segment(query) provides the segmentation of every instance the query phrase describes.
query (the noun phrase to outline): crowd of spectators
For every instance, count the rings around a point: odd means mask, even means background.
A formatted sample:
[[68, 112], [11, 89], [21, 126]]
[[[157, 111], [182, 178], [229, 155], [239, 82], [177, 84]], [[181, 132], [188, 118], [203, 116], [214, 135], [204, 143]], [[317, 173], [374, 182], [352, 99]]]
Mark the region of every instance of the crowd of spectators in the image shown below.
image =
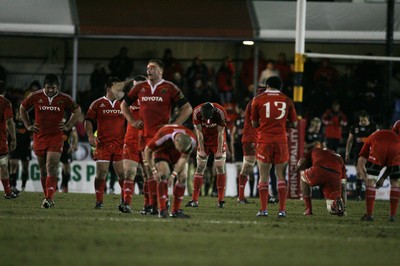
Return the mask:
[[[373, 121], [380, 125], [390, 124], [400, 118], [400, 66], [394, 64], [390, 90], [391, 96], [390, 108], [385, 107], [385, 92], [384, 66], [368, 59], [357, 64], [332, 64], [329, 59], [307, 59], [304, 66], [302, 115], [309, 123], [315, 116], [323, 120], [324, 115], [331, 107], [334, 101], [340, 106], [340, 111], [351, 125], [357, 118], [357, 113], [362, 110], [367, 112]], [[168, 47], [161, 58], [165, 64], [164, 79], [174, 82], [185, 94], [193, 107], [203, 102], [207, 101], [220, 103], [234, 110], [235, 105], [244, 105], [254, 96], [254, 58], [252, 52], [250, 57], [241, 62], [233, 60], [231, 56], [227, 55], [222, 58], [219, 66], [209, 65], [203, 61], [200, 55], [194, 56], [191, 64], [185, 69], [183, 63], [173, 55], [173, 51]], [[111, 58], [108, 64], [94, 63], [94, 69], [90, 77], [90, 91], [78, 92], [77, 101], [86, 112], [88, 103], [104, 94], [104, 84], [109, 76], [116, 76], [123, 80], [133, 76], [134, 60], [129, 56], [127, 47], [122, 47], [117, 55]], [[285, 53], [281, 52], [274, 58], [265, 58], [260, 50], [258, 61], [258, 81], [261, 85], [268, 77], [277, 76], [281, 78], [283, 85], [282, 91], [290, 97], [293, 97], [294, 63], [287, 58]], [[35, 84], [31, 84], [25, 91], [13, 90], [9, 97], [16, 99], [16, 103], [20, 102], [32, 88]], [[341, 123], [341, 133], [344, 138], [348, 132], [347, 125]], [[1, 66], [0, 71], [1, 79], [6, 80], [6, 70]], [[324, 134], [330, 126], [323, 122], [321, 130]], [[344, 142], [340, 140], [338, 145], [344, 146]], [[35, 81], [36, 86], [39, 82]]]

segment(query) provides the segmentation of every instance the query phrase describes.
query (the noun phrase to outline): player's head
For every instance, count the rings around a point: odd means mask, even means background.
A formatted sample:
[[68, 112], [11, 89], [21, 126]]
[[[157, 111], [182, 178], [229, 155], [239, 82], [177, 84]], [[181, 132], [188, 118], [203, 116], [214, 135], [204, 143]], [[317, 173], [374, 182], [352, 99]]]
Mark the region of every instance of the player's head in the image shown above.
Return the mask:
[[397, 134], [400, 136], [400, 120], [397, 120], [393, 126], [392, 130]]
[[322, 122], [320, 121], [322, 120], [317, 117], [314, 117], [310, 122], [310, 128], [308, 128], [314, 132], [319, 132], [321, 127]]
[[182, 153], [183, 152], [187, 153], [191, 151], [192, 147], [191, 137], [186, 134], [182, 133], [178, 133], [175, 135], [174, 142], [175, 148], [180, 152]]
[[203, 118], [209, 120], [207, 119], [211, 119], [215, 111], [215, 108], [213, 104], [209, 102], [206, 102], [201, 108], [201, 113]]
[[147, 75], [149, 80], [151, 81], [161, 79], [162, 77], [163, 72], [164, 68], [164, 64], [161, 60], [157, 59], [152, 59], [148, 61], [147, 68]]
[[44, 91], [47, 96], [51, 97], [57, 94], [58, 92], [59, 80], [56, 74], [46, 74], [44, 80], [43, 84], [44, 88]]
[[105, 82], [105, 86], [104, 88], [106, 96], [107, 94], [111, 94], [114, 98], [118, 99], [122, 99], [124, 95], [124, 91], [116, 92], [118, 91], [112, 90], [113, 85], [120, 82], [120, 79], [116, 77], [111, 77]]
[[282, 82], [280, 78], [275, 76], [271, 77], [267, 79], [265, 84], [267, 88], [281, 90], [282, 88]]
[[0, 80], [0, 94], [4, 94], [6, 92], [5, 87], [4, 80]]
[[368, 119], [370, 119], [368, 113], [364, 111], [360, 111], [358, 115], [359, 123], [360, 126], [366, 126], [370, 124], [370, 120]]
[[58, 75], [52, 74], [46, 74], [44, 80], [43, 84], [44, 84], [45, 87], [47, 85], [45, 84], [52, 86], [52, 85], [56, 85], [59, 86], [59, 80], [57, 76]]
[[256, 94], [258, 95], [259, 94], [263, 92], [265, 92], [266, 89], [266, 85], [262, 84], [259, 84], [257, 88]]

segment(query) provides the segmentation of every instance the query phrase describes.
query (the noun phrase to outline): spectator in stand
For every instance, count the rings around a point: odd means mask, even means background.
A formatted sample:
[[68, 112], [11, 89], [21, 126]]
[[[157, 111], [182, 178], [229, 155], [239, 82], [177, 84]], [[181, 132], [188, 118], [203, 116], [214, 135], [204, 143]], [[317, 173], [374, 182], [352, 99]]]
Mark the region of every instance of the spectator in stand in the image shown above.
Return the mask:
[[341, 139], [342, 141], [342, 128], [347, 126], [347, 118], [344, 113], [340, 111], [340, 103], [335, 100], [332, 104], [331, 108], [326, 110], [322, 117], [322, 121], [325, 127], [325, 139], [327, 148], [328, 148], [338, 153], [338, 149]]
[[[91, 102], [103, 96], [104, 94], [104, 85], [107, 81], [109, 77], [107, 73], [105, 68], [102, 63], [97, 63], [94, 65], [94, 69], [90, 76], [91, 96], [90, 102]], [[84, 109], [87, 110], [87, 109], [88, 108]]]
[[207, 66], [203, 63], [201, 57], [197, 56], [193, 58], [192, 65], [187, 69], [186, 74], [187, 86], [189, 91], [195, 87], [195, 81], [200, 79], [204, 84], [209, 80], [209, 70]]
[[[358, 156], [363, 146], [365, 141], [371, 134], [377, 130], [376, 124], [372, 121], [370, 121], [370, 117], [365, 111], [361, 111], [358, 115], [358, 120], [355, 124], [351, 126], [348, 138], [346, 144], [345, 160], [348, 164], [352, 158], [354, 161], [354, 165], [357, 166]], [[361, 195], [363, 179], [362, 179], [360, 174], [357, 170], [356, 191], [356, 198], [359, 202], [362, 198]]]
[[37, 80], [35, 80], [31, 82], [29, 86], [25, 91], [25, 98], [29, 96], [32, 93], [41, 89], [42, 87], [39, 81]]
[[175, 76], [177, 73], [181, 76], [185, 75], [184, 74], [183, 67], [177, 59], [173, 57], [172, 49], [168, 48], [164, 50], [164, 54], [162, 58], [163, 64], [164, 62], [164, 67], [163, 78], [166, 80], [171, 81], [175, 80]]
[[4, 82], [2, 83], [4, 84], [2, 85], [3, 87], [6, 82], [6, 72], [5, 68], [1, 65], [0, 66], [0, 81]]
[[174, 218], [189, 218], [190, 216], [184, 214], [180, 208], [186, 187], [186, 181], [188, 173], [188, 161], [191, 153], [196, 149], [197, 145], [196, 138], [192, 131], [182, 126], [174, 125], [167, 125], [160, 128], [153, 139], [149, 142], [145, 149], [145, 158], [148, 163], [154, 177], [158, 182], [157, 196], [159, 204], [159, 218], [167, 218], [168, 214], [167, 209], [168, 187], [173, 187], [174, 198], [172, 211], [170, 216]]
[[[124, 179], [123, 158], [123, 148], [125, 132], [125, 118], [120, 109], [121, 101], [119, 95], [115, 94], [112, 90], [113, 85], [121, 81], [117, 78], [112, 77], [105, 83], [105, 95], [92, 102], [86, 115], [85, 122], [85, 127], [90, 146], [95, 147], [94, 154], [94, 158], [96, 161], [96, 176], [94, 183], [96, 198], [95, 209], [103, 209], [103, 197], [106, 184], [106, 177], [111, 163], [113, 163], [113, 167], [117, 175], [122, 191]], [[97, 127], [97, 136], [94, 135], [94, 127]]]
[[24, 191], [26, 186], [27, 181], [29, 178], [29, 163], [32, 158], [31, 153], [31, 140], [32, 136], [30, 132], [26, 129], [20, 115], [18, 109], [14, 111], [16, 115], [15, 118], [16, 141], [17, 145], [15, 150], [10, 152], [10, 181], [11, 187], [14, 193], [18, 194], [17, 183], [19, 168], [19, 163], [21, 160], [21, 167], [22, 165], [21, 174], [21, 178], [22, 182], [21, 186], [21, 190]]
[[204, 173], [209, 155], [214, 153], [214, 166], [216, 170], [217, 176], [218, 203], [217, 208], [224, 208], [225, 204], [224, 197], [225, 197], [226, 177], [226, 168], [225, 164], [226, 160], [226, 134], [227, 114], [225, 109], [220, 104], [207, 102], [195, 107], [193, 114], [193, 123], [196, 129], [198, 143], [197, 152], [197, 167], [194, 176], [194, 184], [192, 196], [192, 200], [187, 203], [185, 207], [198, 207], [199, 194], [202, 186]]
[[126, 80], [131, 74], [133, 70], [134, 66], [134, 62], [133, 61], [128, 55], [128, 49], [125, 47], [121, 47], [119, 51], [119, 54], [113, 57], [110, 61], [108, 65], [109, 68], [111, 72], [110, 75], [112, 77], [116, 77], [122, 81]]
[[319, 104], [314, 106], [314, 110], [316, 108], [314, 115], [322, 113], [325, 109], [329, 107], [329, 102], [333, 99], [334, 90], [337, 89], [336, 83], [337, 83], [339, 76], [338, 72], [335, 68], [330, 65], [330, 60], [325, 58], [322, 61], [321, 65], [317, 68], [313, 78], [314, 78], [315, 88], [315, 93], [312, 98], [313, 103], [318, 100]]
[[222, 102], [222, 104], [230, 103], [232, 101], [234, 86], [235, 70], [234, 65], [231, 58], [228, 56], [223, 59], [223, 60], [221, 65], [216, 75], [216, 85], [220, 95]]
[[316, 71], [314, 75], [314, 81], [317, 87], [322, 90], [326, 91], [327, 95], [332, 95], [332, 91], [334, 90], [337, 80], [338, 82], [339, 75], [336, 69], [330, 64], [330, 60], [326, 58], [324, 58], [320, 66]]
[[[390, 175], [390, 182], [391, 186], [390, 195], [390, 208], [389, 221], [395, 222], [400, 193], [399, 181], [400, 175], [400, 137], [394, 130], [379, 130], [370, 135], [364, 143], [359, 155], [357, 167], [360, 174], [366, 183], [366, 214], [360, 219], [366, 221], [372, 221], [374, 220], [373, 216], [374, 204], [376, 193], [376, 189], [381, 187], [385, 179]], [[386, 169], [379, 180], [377, 181], [380, 172], [385, 166]]]
[[[64, 142], [63, 135], [65, 131], [69, 131], [76, 124], [81, 112], [79, 105], [67, 94], [60, 92], [59, 87], [60, 83], [58, 77], [54, 74], [47, 74], [43, 82], [44, 88], [29, 95], [22, 103], [20, 107], [21, 118], [28, 131], [33, 132], [33, 148], [38, 160], [41, 178], [42, 187], [45, 194], [41, 207], [46, 209], [54, 207], [54, 200], [53, 200], [57, 185], [59, 164]], [[36, 115], [33, 124], [30, 120], [28, 112], [33, 107]], [[66, 123], [63, 122], [64, 115], [66, 111], [72, 112]]]
[[292, 72], [291, 66], [290, 65], [287, 60], [286, 55], [284, 52], [282, 52], [278, 54], [278, 58], [275, 64], [275, 68], [278, 72], [283, 84], [283, 91], [286, 91], [291, 81], [290, 80]]
[[[139, 83], [131, 89], [125, 97], [121, 107], [123, 113], [129, 124], [141, 130], [143, 141], [142, 150], [155, 135], [160, 127], [166, 124], [173, 123], [178, 125], [182, 125], [192, 113], [192, 108], [180, 89], [173, 83], [162, 78], [163, 74], [164, 65], [162, 61], [157, 59], [150, 59], [147, 65], [147, 81]], [[149, 198], [145, 200], [144, 206], [148, 206], [147, 213], [153, 214], [157, 214], [157, 182], [152, 176], [148, 176], [147, 184], [149, 192]], [[135, 119], [129, 111], [129, 106], [136, 102], [137, 100], [140, 106], [139, 115], [140, 119]], [[174, 121], [170, 121], [172, 111], [175, 106], [178, 108], [177, 114]], [[116, 90], [123, 90], [127, 83], [131, 83], [132, 81], [121, 82]], [[151, 169], [145, 169], [149, 174]], [[148, 168], [145, 161], [145, 168]]]
[[400, 119], [400, 64], [393, 66], [393, 74], [391, 80], [391, 86], [390, 91], [391, 89], [391, 95], [393, 99], [393, 110], [391, 119], [391, 123], [393, 123], [398, 120]]
[[188, 91], [188, 97], [189, 101], [192, 106], [197, 106], [204, 102], [205, 101], [221, 103], [221, 100], [219, 95], [215, 89], [209, 86], [207, 82], [203, 82], [201, 79], [197, 79], [194, 83], [194, 87]]
[[[0, 113], [2, 114], [0, 120], [0, 178], [4, 189], [5, 195], [5, 199], [12, 199], [18, 197], [18, 194], [14, 193], [11, 189], [10, 184], [10, 178], [8, 168], [8, 153], [14, 151], [16, 147], [16, 138], [15, 125], [13, 119], [13, 112], [12, 105], [10, 101], [4, 97], [5, 93], [4, 80], [0, 80]], [[8, 136], [10, 137], [10, 141], [8, 141]]]
[[341, 156], [333, 151], [325, 148], [313, 148], [306, 153], [299, 161], [297, 165], [297, 169], [301, 174], [301, 188], [304, 202], [306, 207], [304, 215], [313, 215], [311, 199], [311, 187], [319, 185], [321, 188], [326, 200], [326, 204], [328, 212], [334, 215], [343, 216], [345, 213], [345, 209], [347, 200], [346, 191], [346, 181], [347, 179], [345, 165]]
[[260, 94], [253, 99], [252, 106], [252, 126], [258, 130], [257, 147], [257, 162], [259, 170], [260, 178], [258, 186], [261, 206], [260, 210], [256, 216], [268, 216], [267, 205], [269, 191], [269, 175], [272, 164], [275, 164], [278, 181], [279, 209], [278, 218], [282, 218], [286, 217], [286, 208], [287, 188], [285, 174], [284, 174], [289, 158], [289, 152], [287, 138], [286, 128], [291, 127], [295, 128], [297, 124], [297, 114], [292, 100], [281, 92], [282, 84], [279, 77], [270, 77], [266, 82], [266, 91]]
[[[243, 61], [242, 67], [240, 73], [240, 91], [238, 91], [237, 96], [238, 99], [243, 99], [247, 98], [249, 99], [253, 98], [254, 92], [254, 70], [255, 72], [254, 65], [255, 65], [254, 50], [252, 49], [250, 53], [250, 57]], [[262, 51], [259, 51], [258, 55], [257, 78], [258, 80], [258, 78], [265, 67], [267, 62], [264, 58]]]
[[261, 73], [260, 77], [259, 78], [259, 83], [261, 84], [265, 84], [266, 80], [271, 77], [280, 77], [280, 75], [279, 70], [276, 69], [273, 61], [272, 60], [268, 60], [266, 64], [265, 68]]

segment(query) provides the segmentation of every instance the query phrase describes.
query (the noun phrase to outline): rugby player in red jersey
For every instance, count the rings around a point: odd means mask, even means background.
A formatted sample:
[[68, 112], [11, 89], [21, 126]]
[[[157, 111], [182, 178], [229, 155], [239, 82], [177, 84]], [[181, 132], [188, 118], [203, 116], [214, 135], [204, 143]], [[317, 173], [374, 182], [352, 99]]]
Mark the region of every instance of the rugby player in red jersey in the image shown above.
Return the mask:
[[[243, 204], [249, 203], [248, 202], [244, 195], [245, 189], [246, 184], [248, 180], [248, 177], [253, 170], [256, 160], [256, 150], [257, 134], [257, 130], [252, 126], [251, 121], [251, 110], [252, 100], [250, 100], [246, 107], [245, 111], [245, 115], [243, 132], [241, 140], [243, 149], [243, 162], [241, 170], [239, 176], [239, 186], [238, 190], [239, 192], [238, 199], [238, 203]], [[259, 86], [257, 90], [257, 95], [265, 91], [266, 87], [264, 86]]]
[[[195, 149], [197, 145], [196, 138], [193, 132], [183, 126], [173, 125], [162, 126], [145, 148], [145, 157], [152, 171], [154, 178], [158, 181], [157, 194], [159, 205], [159, 218], [166, 218], [168, 214], [167, 209], [166, 202], [168, 195], [168, 186], [174, 185], [173, 190], [174, 200], [172, 210], [170, 216], [174, 218], [189, 218], [189, 216], [184, 214], [180, 208], [186, 187], [185, 187], [188, 171], [188, 160], [191, 154]], [[174, 184], [176, 178], [177, 182]]]
[[[33, 92], [21, 103], [20, 110], [21, 118], [26, 128], [33, 133], [33, 149], [37, 157], [40, 171], [42, 187], [44, 191], [45, 197], [42, 203], [42, 208], [50, 208], [54, 206], [53, 200], [57, 185], [58, 179], [58, 172], [61, 155], [64, 143], [63, 132], [69, 131], [76, 123], [81, 113], [81, 110], [77, 103], [68, 95], [59, 91], [59, 82], [58, 77], [54, 74], [47, 74], [44, 79], [44, 85], [43, 89]], [[28, 110], [34, 107], [35, 117], [33, 124], [29, 119]], [[62, 122], [66, 111], [71, 111], [71, 116], [66, 121], [66, 123]]]
[[[92, 102], [87, 112], [84, 125], [88, 138], [89, 144], [96, 149], [94, 149], [94, 158], [96, 161], [96, 177], [94, 181], [96, 200], [95, 209], [103, 209], [103, 198], [106, 182], [106, 178], [109, 168], [111, 162], [116, 173], [122, 190], [123, 190], [124, 171], [123, 166], [123, 149], [126, 124], [125, 118], [120, 108], [121, 102], [114, 94], [111, 89], [112, 85], [120, 81], [116, 78], [110, 78], [105, 85], [106, 95]], [[97, 137], [94, 136], [94, 125], [97, 129]]]
[[279, 77], [269, 77], [266, 82], [266, 91], [255, 97], [252, 103], [252, 126], [257, 129], [258, 133], [257, 146], [257, 161], [260, 177], [258, 186], [261, 205], [261, 209], [256, 216], [268, 216], [267, 207], [269, 180], [269, 176], [271, 165], [275, 164], [278, 181], [278, 193], [280, 206], [278, 214], [278, 217], [286, 217], [286, 209], [287, 187], [284, 173], [289, 157], [286, 128], [289, 127], [296, 127], [297, 123], [297, 115], [292, 100], [280, 91], [282, 83]]
[[312, 211], [311, 194], [311, 186], [320, 186], [325, 198], [328, 212], [339, 216], [343, 216], [345, 212], [346, 200], [346, 183], [347, 179], [345, 165], [342, 157], [333, 151], [325, 148], [313, 148], [306, 153], [298, 162], [297, 169], [301, 171], [301, 187], [304, 201], [306, 208], [304, 215], [313, 215]]
[[[155, 135], [161, 126], [173, 123], [173, 124], [182, 125], [192, 113], [192, 108], [180, 89], [173, 83], [162, 78], [164, 66], [163, 61], [156, 59], [150, 59], [147, 65], [147, 81], [141, 82], [134, 86], [125, 97], [121, 107], [122, 111], [128, 122], [132, 126], [142, 130], [144, 147]], [[157, 214], [157, 181], [149, 174], [148, 181], [149, 201], [152, 211], [147, 210], [153, 214]], [[129, 106], [137, 101], [140, 107], [139, 114], [139, 120], [133, 117], [129, 110]], [[179, 106], [178, 115], [174, 121], [171, 121], [171, 112], [174, 106]], [[126, 82], [122, 82], [120, 88], [115, 87], [115, 90], [122, 90]], [[145, 170], [149, 173], [148, 169]]]
[[[132, 201], [132, 197], [134, 193], [134, 183], [136, 178], [143, 180], [143, 169], [141, 165], [143, 162], [142, 154], [139, 147], [140, 139], [139, 141], [140, 130], [128, 123], [125, 135], [123, 153], [123, 160], [125, 177], [124, 180], [122, 194], [123, 192], [123, 204], [119, 206], [119, 211], [126, 213], [132, 213], [131, 205]], [[135, 120], [139, 120], [139, 113], [140, 107], [137, 101], [128, 107], [131, 114]], [[134, 87], [137, 83], [147, 80], [146, 76], [138, 75], [133, 78], [133, 83]], [[144, 183], [143, 192], [148, 206], [148, 189], [146, 183]], [[131, 84], [128, 84], [129, 88], [131, 88]]]
[[226, 168], [225, 164], [226, 160], [226, 133], [227, 113], [223, 106], [215, 103], [206, 102], [195, 107], [193, 114], [193, 122], [196, 130], [198, 143], [197, 152], [197, 167], [194, 176], [192, 200], [187, 203], [185, 207], [198, 207], [198, 200], [203, 181], [204, 172], [207, 165], [208, 156], [212, 153], [214, 154], [214, 164], [217, 175], [216, 185], [217, 183], [218, 201], [217, 207], [224, 208], [225, 203], [224, 199], [226, 183]]
[[[390, 210], [389, 221], [395, 221], [400, 193], [399, 181], [400, 175], [400, 136], [392, 130], [379, 130], [370, 135], [364, 143], [359, 155], [357, 167], [360, 174], [363, 179], [366, 180], [366, 214], [361, 219], [365, 221], [372, 221], [374, 220], [373, 216], [374, 204], [376, 193], [376, 188], [381, 187], [384, 180], [389, 175], [391, 187], [390, 194]], [[386, 169], [377, 183], [375, 188], [375, 183], [381, 171], [385, 166]]]
[[[15, 125], [13, 120], [13, 116], [12, 105], [10, 101], [4, 97], [5, 92], [4, 89], [4, 82], [0, 79], [0, 113], [2, 114], [0, 117], [0, 178], [4, 188], [5, 195], [5, 199], [12, 199], [17, 197], [18, 195], [11, 190], [10, 183], [9, 173], [8, 168], [8, 153], [14, 151], [16, 147], [16, 136]], [[8, 142], [8, 136], [10, 136], [10, 142]]]

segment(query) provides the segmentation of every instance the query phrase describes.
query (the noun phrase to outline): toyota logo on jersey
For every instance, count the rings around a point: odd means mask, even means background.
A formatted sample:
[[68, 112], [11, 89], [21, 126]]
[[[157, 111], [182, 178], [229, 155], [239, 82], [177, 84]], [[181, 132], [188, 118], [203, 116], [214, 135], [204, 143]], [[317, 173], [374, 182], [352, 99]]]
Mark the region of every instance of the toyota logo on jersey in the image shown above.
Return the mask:
[[44, 111], [61, 111], [60, 107], [50, 106], [39, 106], [39, 110]]

